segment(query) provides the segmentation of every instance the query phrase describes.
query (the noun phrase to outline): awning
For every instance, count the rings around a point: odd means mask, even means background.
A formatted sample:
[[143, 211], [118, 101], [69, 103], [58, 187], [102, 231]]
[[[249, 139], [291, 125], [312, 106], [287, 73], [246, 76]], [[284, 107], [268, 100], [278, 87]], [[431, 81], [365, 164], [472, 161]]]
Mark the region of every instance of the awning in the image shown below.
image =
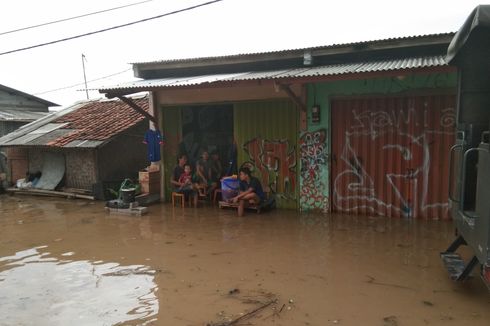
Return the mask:
[[118, 84], [99, 88], [100, 93], [117, 93], [121, 91], [130, 91], [135, 92], [160, 88], [173, 88], [203, 85], [207, 85], [230, 82], [257, 80], [272, 80], [293, 79], [361, 73], [374, 72], [395, 71], [419, 68], [447, 66], [444, 56], [438, 55], [433, 56], [429, 56], [402, 58], [371, 61], [365, 62], [357, 62], [298, 68], [266, 71], [254, 71], [224, 74], [218, 74], [194, 76], [188, 76], [154, 79], [147, 79]]

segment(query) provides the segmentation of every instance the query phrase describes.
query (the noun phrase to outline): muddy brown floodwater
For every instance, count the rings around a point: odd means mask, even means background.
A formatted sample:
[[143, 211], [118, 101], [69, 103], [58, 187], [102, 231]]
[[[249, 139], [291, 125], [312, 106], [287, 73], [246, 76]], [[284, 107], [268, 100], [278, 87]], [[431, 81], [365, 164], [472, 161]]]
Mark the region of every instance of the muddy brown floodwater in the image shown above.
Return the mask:
[[453, 240], [452, 222], [377, 218], [339, 215], [304, 215], [290, 211], [278, 210], [260, 215], [250, 213], [239, 219], [233, 211], [210, 207], [195, 209], [172, 208], [168, 205], [151, 205], [149, 214], [143, 217], [134, 217], [110, 215], [105, 212], [102, 203], [44, 198], [0, 196], [0, 325], [214, 325], [378, 325], [385, 326], [408, 325], [490, 325], [490, 294], [478, 276], [463, 285], [451, 282], [439, 259], [438, 253]]

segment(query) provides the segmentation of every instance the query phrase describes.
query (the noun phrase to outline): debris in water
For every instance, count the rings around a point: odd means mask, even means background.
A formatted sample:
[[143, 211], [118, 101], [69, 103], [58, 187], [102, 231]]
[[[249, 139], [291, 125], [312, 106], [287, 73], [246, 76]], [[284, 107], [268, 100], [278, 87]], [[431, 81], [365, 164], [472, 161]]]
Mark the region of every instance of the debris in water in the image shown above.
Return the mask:
[[[249, 311], [246, 310], [234, 316], [225, 316], [224, 311], [218, 314], [220, 321], [206, 323], [205, 326], [229, 326], [242, 324], [245, 320], [249, 321], [251, 319], [257, 319], [261, 318], [263, 320], [277, 316], [287, 306], [284, 303], [280, 311], [277, 310], [278, 300], [277, 296], [269, 292], [266, 292], [262, 290], [256, 291], [244, 291], [237, 288], [234, 288], [228, 291], [228, 295], [234, 295], [227, 298], [239, 299], [244, 304], [254, 305], [256, 307]], [[268, 306], [272, 309], [272, 314], [264, 317], [259, 313], [265, 310]], [[291, 307], [287, 308], [291, 310]]]
[[397, 317], [392, 315], [393, 316], [388, 316], [383, 318], [384, 324], [384, 326], [398, 326], [398, 324]]
[[365, 276], [369, 279], [366, 283], [378, 285], [392, 287], [409, 290], [416, 291], [412, 288], [408, 287], [402, 285], [386, 283], [375, 281], [377, 280], [373, 277], [368, 275]]
[[277, 299], [264, 303], [264, 304], [249, 312], [242, 314], [238, 317], [232, 320], [216, 323], [207, 323], [207, 326], [229, 326], [236, 325], [241, 321], [251, 318], [264, 309], [272, 304], [277, 302]]
[[235, 288], [228, 291], [230, 292], [227, 292], [231, 295], [241, 292], [240, 291], [238, 288]]
[[[280, 314], [286, 306], [287, 305], [283, 304], [279, 312]], [[275, 308], [276, 307], [272, 308], [275, 309]]]

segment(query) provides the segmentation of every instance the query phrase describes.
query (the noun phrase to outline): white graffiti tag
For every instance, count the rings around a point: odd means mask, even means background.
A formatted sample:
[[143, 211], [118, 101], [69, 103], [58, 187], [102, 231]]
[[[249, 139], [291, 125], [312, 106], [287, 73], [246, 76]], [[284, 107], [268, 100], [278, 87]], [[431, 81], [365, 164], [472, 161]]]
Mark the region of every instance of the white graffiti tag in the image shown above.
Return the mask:
[[[448, 108], [441, 111], [440, 121], [429, 123], [427, 109], [421, 112], [410, 108], [405, 110], [387, 110], [358, 112], [353, 109], [352, 114], [354, 123], [345, 133], [342, 150], [338, 155], [338, 164], [340, 168], [333, 182], [333, 206], [340, 211], [363, 211], [381, 215], [396, 215], [414, 217], [425, 215], [429, 209], [443, 209], [447, 215], [447, 200], [439, 199], [435, 201], [429, 195], [431, 160], [431, 146], [450, 146], [451, 144], [442, 142], [443, 135], [453, 135], [454, 117], [454, 109]], [[428, 125], [436, 126], [429, 130]]]

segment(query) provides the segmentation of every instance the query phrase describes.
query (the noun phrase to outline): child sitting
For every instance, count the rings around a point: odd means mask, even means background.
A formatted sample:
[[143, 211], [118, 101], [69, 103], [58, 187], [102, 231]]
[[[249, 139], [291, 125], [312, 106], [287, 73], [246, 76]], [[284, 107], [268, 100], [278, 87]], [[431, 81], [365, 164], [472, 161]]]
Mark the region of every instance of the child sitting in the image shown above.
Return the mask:
[[184, 171], [179, 178], [178, 182], [181, 184], [180, 188], [176, 191], [181, 192], [183, 192], [193, 190], [191, 168], [189, 164], [185, 164], [184, 169]]

